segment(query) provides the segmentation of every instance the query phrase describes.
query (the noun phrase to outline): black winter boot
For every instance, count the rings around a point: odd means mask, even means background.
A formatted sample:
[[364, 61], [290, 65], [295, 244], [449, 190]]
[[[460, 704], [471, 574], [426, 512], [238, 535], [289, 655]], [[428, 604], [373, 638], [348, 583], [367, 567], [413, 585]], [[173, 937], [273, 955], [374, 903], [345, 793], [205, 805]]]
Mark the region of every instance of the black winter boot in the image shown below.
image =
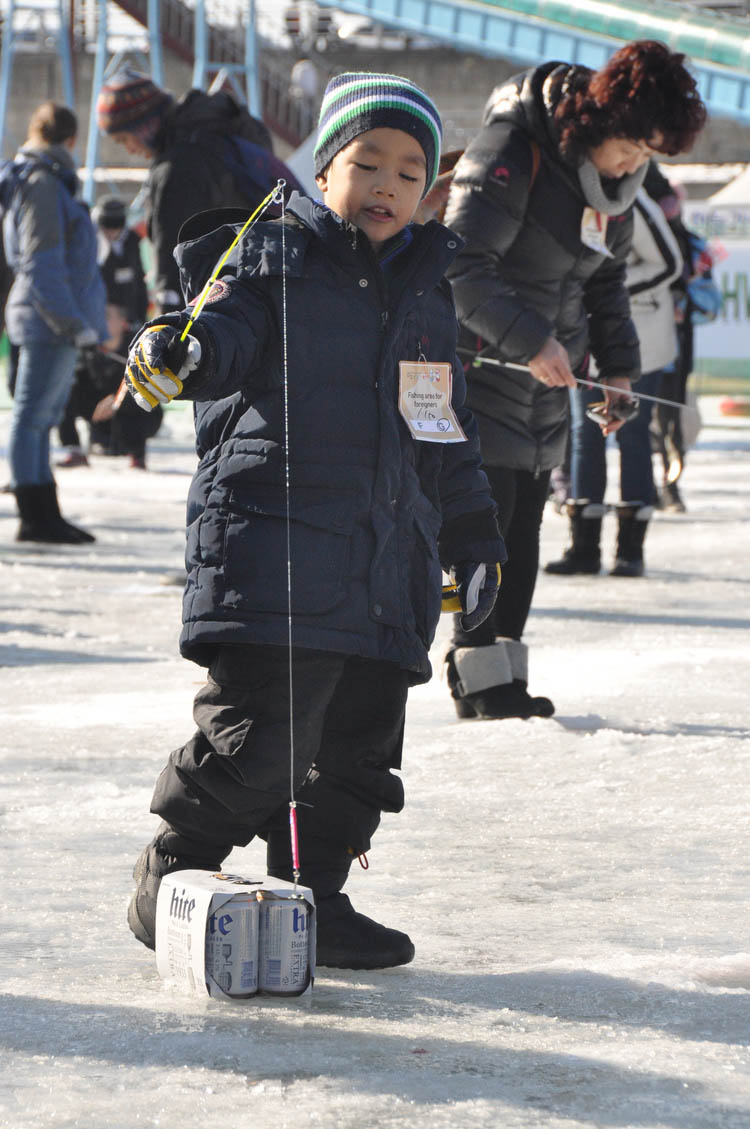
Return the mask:
[[127, 916], [128, 924], [135, 937], [151, 950], [155, 948], [155, 923], [158, 891], [163, 876], [176, 871], [192, 869], [219, 871], [224, 858], [231, 852], [232, 846], [199, 843], [180, 835], [166, 823], [162, 821], [155, 837], [139, 856], [132, 873], [137, 885], [128, 907]]
[[502, 645], [491, 644], [479, 647], [458, 647], [446, 654], [446, 676], [458, 718], [465, 719], [512, 716], [512, 713], [503, 712], [504, 703], [498, 701], [512, 686], [512, 674], [509, 655]]
[[456, 704], [461, 707], [460, 717], [465, 718], [472, 717], [480, 719], [504, 719], [517, 718], [526, 720], [534, 716], [549, 717], [555, 713], [554, 705], [548, 697], [528, 695], [527, 684], [519, 680], [514, 680], [510, 683], [490, 688], [480, 694], [468, 696]]
[[554, 715], [554, 706], [550, 699], [543, 697], [532, 697], [527, 690], [527, 680], [519, 664], [522, 657], [520, 651], [526, 652], [525, 645], [515, 640], [502, 639], [490, 646], [456, 649], [447, 655], [447, 677], [457, 714], [460, 718], [499, 719], [518, 718], [527, 719], [533, 716], [548, 717]]
[[618, 528], [616, 558], [614, 566], [610, 572], [610, 576], [629, 577], [642, 577], [644, 572], [643, 546], [649, 519], [653, 512], [653, 507], [636, 502], [617, 506]]
[[20, 542], [28, 541], [55, 544], [79, 544], [81, 540], [70, 530], [64, 529], [57, 518], [50, 512], [50, 486], [46, 484], [15, 486], [14, 491], [21, 521], [15, 539]]
[[529, 717], [533, 716], [546, 717], [552, 716], [555, 711], [554, 705], [549, 698], [542, 696], [530, 696], [527, 691], [528, 677], [528, 647], [519, 640], [507, 638], [501, 641], [505, 644], [510, 658], [511, 672], [513, 676], [513, 685], [528, 713], [518, 713], [519, 717]]
[[17, 486], [13, 490], [15, 495], [21, 520], [16, 536], [16, 541], [23, 542], [28, 541], [51, 544], [79, 544], [96, 540], [92, 535], [68, 523], [61, 517], [57, 500], [55, 483]]
[[[409, 963], [414, 957], [414, 946], [406, 934], [384, 926], [355, 911], [348, 898], [341, 891], [355, 856], [352, 850], [325, 839], [307, 834], [302, 837], [300, 883], [312, 889], [317, 908], [317, 966], [356, 969], [376, 969]], [[267, 842], [267, 868], [269, 875], [291, 882], [293, 878], [289, 829], [269, 830]]]
[[316, 899], [317, 929], [317, 948], [316, 963], [320, 966], [349, 969], [379, 969], [406, 964], [412, 961], [415, 951], [412, 941], [405, 933], [386, 927], [355, 911], [346, 895], [340, 892], [326, 898]]
[[677, 482], [666, 482], [660, 493], [659, 498], [660, 508], [669, 513], [683, 513], [687, 510], [679, 490]]
[[46, 503], [49, 522], [52, 528], [56, 530], [58, 538], [67, 537], [71, 538], [71, 543], [91, 543], [95, 541], [94, 535], [66, 521], [62, 516], [58, 504], [56, 484], [53, 482], [46, 487], [47, 493]]
[[600, 543], [602, 519], [607, 508], [602, 504], [583, 501], [568, 502], [567, 509], [570, 522], [572, 544], [564, 551], [562, 559], [547, 563], [544, 568], [545, 572], [557, 575], [598, 574], [601, 566]]

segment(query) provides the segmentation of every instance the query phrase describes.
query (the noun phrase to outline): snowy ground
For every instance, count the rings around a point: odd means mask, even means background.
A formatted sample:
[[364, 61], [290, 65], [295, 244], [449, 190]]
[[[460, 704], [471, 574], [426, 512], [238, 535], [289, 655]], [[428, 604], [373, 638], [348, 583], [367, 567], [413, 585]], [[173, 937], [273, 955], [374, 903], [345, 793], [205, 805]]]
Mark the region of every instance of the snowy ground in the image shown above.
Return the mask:
[[[348, 886], [356, 906], [410, 932], [418, 949], [413, 965], [372, 974], [320, 971], [311, 1005], [228, 1005], [171, 995], [157, 978], [152, 956], [130, 937], [124, 918], [133, 860], [156, 826], [147, 804], [166, 754], [191, 734], [191, 702], [202, 673], [177, 655], [180, 591], [159, 581], [181, 563], [184, 496], [193, 464], [188, 413], [172, 410], [166, 434], [152, 444], [151, 473], [127, 471], [120, 460], [94, 459], [92, 469], [58, 472], [64, 512], [97, 532], [97, 544], [77, 550], [16, 545], [12, 497], [0, 495], [0, 662], [2, 669], [2, 864], [0, 970], [0, 1125], [15, 1129], [244, 1126], [337, 1129], [563, 1129], [746, 1129], [750, 1121], [750, 826], [747, 783], [750, 758], [748, 504], [750, 429], [704, 426], [683, 480], [688, 513], [656, 516], [647, 542], [648, 580], [540, 577], [529, 630], [533, 691], [551, 694], [558, 708], [554, 720], [458, 722], [440, 679], [413, 692], [405, 753], [406, 812], [385, 818], [367, 872], [357, 869]], [[543, 528], [543, 560], [559, 554], [567, 523], [550, 510]], [[257, 870], [262, 852], [254, 845], [231, 856], [231, 868]], [[9, 412], [1, 412], [0, 442], [6, 441]], [[707, 402], [703, 419], [720, 418]]]

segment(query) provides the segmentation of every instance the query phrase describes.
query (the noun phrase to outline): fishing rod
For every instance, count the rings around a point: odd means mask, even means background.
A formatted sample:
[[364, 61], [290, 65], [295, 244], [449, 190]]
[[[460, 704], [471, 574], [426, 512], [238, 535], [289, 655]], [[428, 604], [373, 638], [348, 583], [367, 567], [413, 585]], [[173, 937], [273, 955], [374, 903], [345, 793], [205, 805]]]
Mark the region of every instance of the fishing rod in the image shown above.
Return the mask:
[[[279, 178], [274, 186], [261, 201], [248, 218], [222, 256], [196, 301], [194, 310], [179, 337], [174, 339], [168, 351], [169, 358], [174, 370], [179, 370], [187, 351], [186, 340], [193, 325], [201, 313], [213, 285], [216, 281], [228, 257], [265, 208], [272, 203], [280, 203], [283, 199], [283, 191], [287, 183], [283, 178]], [[116, 412], [122, 404], [129, 390], [124, 376], [112, 402], [112, 415]], [[128, 362], [128, 358], [112, 351], [102, 350], [103, 355], [126, 366]]]
[[[607, 392], [619, 392], [623, 395], [638, 399], [643, 399], [669, 406], [692, 411], [697, 410], [691, 405], [682, 403], [657, 396], [638, 392], [636, 388], [628, 391], [614, 388], [609, 385], [597, 382], [588, 378], [575, 377], [576, 382], [582, 386], [600, 389]], [[484, 365], [490, 365], [500, 368], [507, 368], [533, 375], [529, 366], [521, 363], [501, 361], [494, 358], [476, 356], [468, 351], [459, 349], [457, 353], [467, 356], [474, 356], [471, 367], [480, 367]]]

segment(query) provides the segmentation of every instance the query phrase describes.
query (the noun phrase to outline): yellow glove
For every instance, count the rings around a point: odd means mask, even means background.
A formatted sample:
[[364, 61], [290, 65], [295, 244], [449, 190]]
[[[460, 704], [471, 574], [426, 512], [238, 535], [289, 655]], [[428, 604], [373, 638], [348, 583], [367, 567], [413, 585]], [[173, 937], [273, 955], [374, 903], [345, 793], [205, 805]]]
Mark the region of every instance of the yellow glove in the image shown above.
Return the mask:
[[126, 383], [131, 394], [140, 408], [150, 412], [159, 404], [167, 404], [183, 390], [183, 381], [199, 366], [201, 359], [201, 347], [198, 339], [189, 334], [184, 342], [180, 340], [181, 328], [165, 324], [146, 326], [130, 349], [125, 374]]

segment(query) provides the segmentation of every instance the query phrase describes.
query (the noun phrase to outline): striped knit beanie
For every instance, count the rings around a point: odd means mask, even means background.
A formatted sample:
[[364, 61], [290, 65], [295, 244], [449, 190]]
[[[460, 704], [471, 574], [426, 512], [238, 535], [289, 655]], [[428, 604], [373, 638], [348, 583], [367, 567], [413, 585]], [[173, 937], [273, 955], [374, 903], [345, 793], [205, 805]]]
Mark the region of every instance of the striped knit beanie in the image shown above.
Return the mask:
[[145, 75], [127, 67], [119, 71], [101, 87], [96, 106], [98, 127], [103, 132], [110, 135], [128, 132], [134, 134], [147, 146], [152, 142], [161, 125], [164, 116], [174, 103], [174, 98]]
[[336, 75], [326, 87], [321, 107], [317, 142], [314, 152], [315, 175], [322, 173], [336, 154], [358, 136], [369, 130], [383, 127], [402, 130], [415, 138], [423, 149], [427, 161], [425, 193], [429, 190], [437, 175], [442, 133], [441, 119], [435, 105], [425, 92], [408, 79], [396, 75], [361, 72]]

